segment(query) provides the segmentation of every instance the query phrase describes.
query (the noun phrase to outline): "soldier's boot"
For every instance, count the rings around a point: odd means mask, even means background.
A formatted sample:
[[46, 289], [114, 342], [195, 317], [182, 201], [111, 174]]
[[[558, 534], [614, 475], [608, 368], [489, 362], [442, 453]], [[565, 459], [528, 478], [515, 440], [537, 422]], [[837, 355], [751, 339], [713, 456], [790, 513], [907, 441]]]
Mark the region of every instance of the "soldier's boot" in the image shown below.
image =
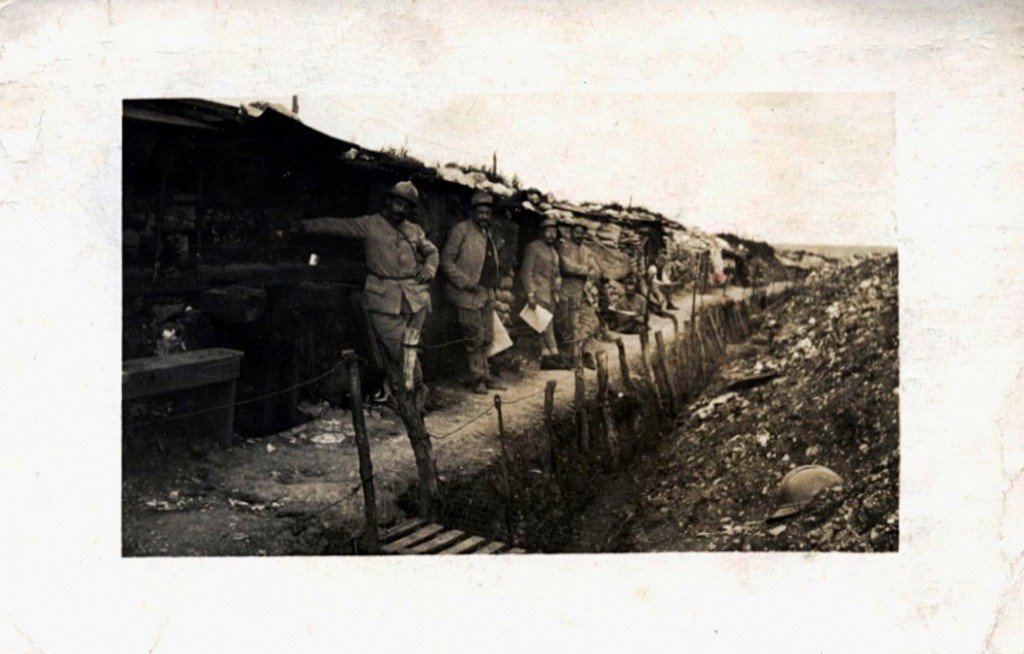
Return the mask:
[[559, 354], [552, 355], [544, 356], [541, 359], [541, 370], [569, 370], [573, 368], [572, 362], [567, 358]]

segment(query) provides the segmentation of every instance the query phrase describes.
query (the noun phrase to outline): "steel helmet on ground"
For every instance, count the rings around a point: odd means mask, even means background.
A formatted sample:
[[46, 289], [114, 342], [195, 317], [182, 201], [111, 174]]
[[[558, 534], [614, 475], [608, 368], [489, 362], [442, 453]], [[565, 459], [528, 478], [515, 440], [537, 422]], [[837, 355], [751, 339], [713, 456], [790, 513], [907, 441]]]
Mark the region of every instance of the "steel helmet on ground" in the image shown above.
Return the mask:
[[406, 181], [402, 181], [397, 183], [390, 189], [389, 194], [396, 197], [403, 199], [411, 203], [417, 207], [419, 203], [419, 194], [417, 189], [412, 182]]
[[792, 515], [799, 512], [812, 502], [814, 498], [821, 490], [842, 484], [843, 480], [838, 474], [826, 467], [818, 465], [804, 465], [789, 471], [778, 484], [777, 493], [779, 502], [775, 511], [768, 519], [769, 521], [778, 520]]

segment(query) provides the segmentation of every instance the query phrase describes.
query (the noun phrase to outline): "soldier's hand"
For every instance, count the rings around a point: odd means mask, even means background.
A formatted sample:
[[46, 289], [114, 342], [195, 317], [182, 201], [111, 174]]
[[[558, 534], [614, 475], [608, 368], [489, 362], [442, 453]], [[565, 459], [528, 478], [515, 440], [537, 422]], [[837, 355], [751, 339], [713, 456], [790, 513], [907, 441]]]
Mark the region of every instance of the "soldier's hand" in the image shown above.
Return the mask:
[[432, 276], [425, 271], [421, 270], [416, 273], [415, 278], [415, 282], [422, 284], [427, 284], [432, 280]]

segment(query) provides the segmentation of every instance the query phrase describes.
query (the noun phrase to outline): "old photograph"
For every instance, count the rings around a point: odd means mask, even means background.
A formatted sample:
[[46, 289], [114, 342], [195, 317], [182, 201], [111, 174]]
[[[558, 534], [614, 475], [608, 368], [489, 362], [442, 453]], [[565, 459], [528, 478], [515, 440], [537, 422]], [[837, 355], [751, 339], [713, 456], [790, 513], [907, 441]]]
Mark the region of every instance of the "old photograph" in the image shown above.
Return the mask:
[[899, 550], [899, 290], [896, 248], [894, 98], [888, 93], [745, 93], [619, 97], [467, 96], [434, 107], [409, 107], [390, 97], [125, 98], [122, 108], [122, 552], [123, 556], [436, 555], [778, 550], [892, 552]]
[[3, 227], [0, 434], [0, 652], [588, 652], [1020, 654], [1024, 627], [1024, 133], [1024, 4], [1016, 1], [677, 0], [520, 2], [439, 0], [0, 0], [0, 223]]

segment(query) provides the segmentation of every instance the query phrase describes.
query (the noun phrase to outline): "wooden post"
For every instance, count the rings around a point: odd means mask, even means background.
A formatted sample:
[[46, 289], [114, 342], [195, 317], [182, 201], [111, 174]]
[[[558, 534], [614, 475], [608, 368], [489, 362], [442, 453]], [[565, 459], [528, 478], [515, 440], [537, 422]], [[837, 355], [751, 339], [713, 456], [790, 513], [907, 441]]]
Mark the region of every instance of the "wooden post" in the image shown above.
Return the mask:
[[649, 388], [653, 396], [656, 418], [659, 428], [664, 428], [665, 424], [665, 418], [662, 406], [662, 398], [655, 380], [646, 355], [648, 347], [647, 341], [648, 335], [646, 331], [640, 331], [641, 353], [641, 368], [640, 373], [646, 387]]
[[436, 464], [429, 435], [413, 396], [414, 391], [409, 391], [400, 385], [397, 389], [393, 389], [399, 413], [405, 427], [413, 450], [417, 468], [419, 485], [419, 516], [428, 520], [435, 520], [440, 509], [440, 496], [437, 479]]
[[635, 395], [635, 389], [628, 364], [625, 345], [621, 336], [616, 339], [616, 344], [618, 351], [621, 381], [624, 387], [631, 395]]
[[703, 382], [703, 371], [705, 360], [701, 346], [699, 330], [695, 324], [692, 328], [691, 337], [689, 340], [691, 364], [691, 388], [698, 392], [702, 388]]
[[663, 393], [668, 396], [669, 406], [673, 417], [678, 415], [679, 410], [678, 403], [678, 399], [675, 394], [668, 374], [666, 360], [666, 353], [662, 331], [655, 332], [656, 352], [656, 361], [661, 378], [663, 381]]
[[678, 385], [678, 391], [681, 398], [688, 398], [690, 389], [687, 378], [688, 370], [690, 364], [688, 356], [688, 346], [689, 338], [677, 338], [672, 345], [675, 355], [675, 378]]
[[515, 536], [512, 501], [513, 500], [510, 480], [508, 451], [506, 445], [501, 396], [496, 393], [494, 400], [498, 421], [498, 437], [500, 446], [502, 465], [501, 464], [503, 488], [505, 496], [505, 510], [506, 526], [509, 540], [514, 542]]
[[554, 427], [553, 409], [554, 407], [554, 397], [557, 381], [551, 380], [546, 383], [544, 395], [544, 421], [548, 436], [550, 468], [553, 474], [558, 474], [560, 466], [559, 463], [559, 446], [557, 436]]
[[726, 310], [724, 306], [718, 308], [719, 309], [716, 315], [716, 325], [721, 345], [722, 352], [725, 353], [729, 342], [729, 337], [727, 325]]
[[732, 315], [734, 334], [734, 338], [737, 340], [742, 340], [746, 335], [741, 313], [745, 302], [742, 300], [735, 303], [732, 308]]
[[679, 331], [679, 324], [678, 317], [674, 314], [670, 314], [669, 317], [673, 325], [673, 335], [678, 337]]
[[697, 336], [697, 342], [699, 349], [699, 355], [701, 363], [700, 374], [700, 385], [703, 386], [707, 383], [709, 374], [709, 348], [707, 348], [705, 331], [703, 328], [703, 320], [702, 323], [702, 328]]
[[691, 303], [691, 318], [690, 323], [691, 337], [692, 339], [696, 324], [697, 291], [701, 273], [703, 269], [703, 259], [704, 253], [702, 252], [698, 254], [695, 264], [695, 275]]
[[729, 301], [724, 307], [723, 314], [726, 333], [725, 334], [728, 343], [737, 339], [738, 330], [736, 323], [736, 313], [735, 309], [736, 305], [734, 301]]
[[711, 340], [716, 350], [721, 354], [725, 354], [725, 341], [721, 333], [719, 317], [720, 313], [720, 307], [716, 305], [710, 308], [708, 314], [709, 319], [708, 324], [711, 335]]
[[608, 376], [607, 351], [602, 351], [597, 354], [596, 360], [598, 391], [598, 400], [601, 414], [602, 430], [605, 445], [610, 458], [612, 469], [617, 469], [620, 464], [620, 457], [617, 434], [613, 419], [611, 407], [611, 398]]
[[641, 350], [641, 355], [644, 367], [647, 367], [650, 359], [649, 354], [649, 333], [647, 329], [642, 329], [639, 333], [639, 339]]
[[575, 409], [577, 440], [576, 446], [580, 451], [590, 452], [589, 416], [586, 406], [586, 391], [582, 351], [582, 345], [577, 338], [573, 343], [575, 382]]
[[361, 386], [356, 354], [351, 350], [345, 350], [341, 356], [348, 372], [348, 386], [352, 401], [352, 413], [359, 463], [359, 471], [364, 500], [364, 520], [365, 524], [362, 539], [364, 550], [370, 553], [377, 553], [379, 549], [379, 540], [377, 526], [375, 491], [370, 447], [363, 410]]

